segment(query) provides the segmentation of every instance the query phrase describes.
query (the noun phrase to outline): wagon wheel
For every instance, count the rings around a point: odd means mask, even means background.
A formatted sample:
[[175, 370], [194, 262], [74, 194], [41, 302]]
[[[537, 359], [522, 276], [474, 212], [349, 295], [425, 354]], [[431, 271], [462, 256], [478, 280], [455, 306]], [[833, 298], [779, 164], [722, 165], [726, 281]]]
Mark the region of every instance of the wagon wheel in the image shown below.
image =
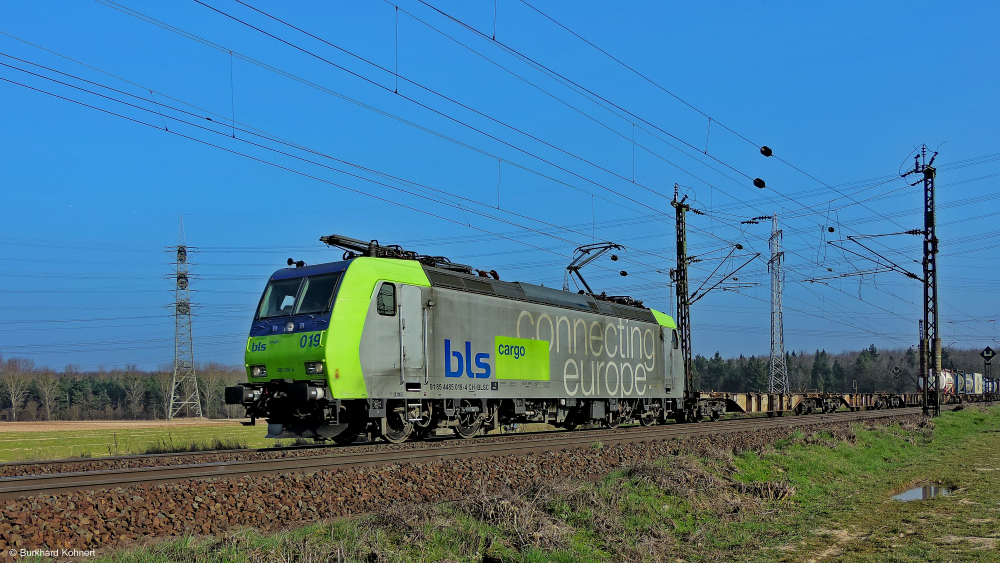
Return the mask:
[[457, 414], [457, 424], [454, 428], [454, 431], [457, 436], [464, 439], [472, 438], [478, 434], [482, 425], [482, 420], [479, 412], [466, 412], [466, 408], [474, 407], [468, 399], [461, 399], [459, 407], [459, 411]]
[[386, 415], [383, 425], [384, 429], [381, 436], [384, 441], [391, 443], [401, 443], [405, 441], [413, 434], [414, 424], [407, 419], [408, 415], [405, 403], [401, 401], [388, 401]]

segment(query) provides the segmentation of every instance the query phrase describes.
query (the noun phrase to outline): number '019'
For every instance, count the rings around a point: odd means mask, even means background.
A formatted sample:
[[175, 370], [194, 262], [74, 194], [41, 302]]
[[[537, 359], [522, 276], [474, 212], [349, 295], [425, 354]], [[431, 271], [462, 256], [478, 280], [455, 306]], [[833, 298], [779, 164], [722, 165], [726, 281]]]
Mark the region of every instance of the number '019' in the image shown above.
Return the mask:
[[312, 347], [316, 347], [320, 346], [320, 344], [322, 333], [317, 333], [312, 335], [303, 335], [300, 339], [300, 348]]

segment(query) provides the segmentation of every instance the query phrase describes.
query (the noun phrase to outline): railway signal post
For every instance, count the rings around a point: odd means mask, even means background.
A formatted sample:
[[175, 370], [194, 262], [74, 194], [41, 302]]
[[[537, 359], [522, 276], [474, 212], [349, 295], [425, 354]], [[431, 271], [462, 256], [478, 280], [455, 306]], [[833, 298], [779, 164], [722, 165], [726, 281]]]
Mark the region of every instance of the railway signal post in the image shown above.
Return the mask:
[[992, 364], [992, 359], [996, 356], [996, 352], [990, 347], [988, 345], [980, 354], [984, 361], [984, 380], [987, 381], [992, 380], [991, 368]]

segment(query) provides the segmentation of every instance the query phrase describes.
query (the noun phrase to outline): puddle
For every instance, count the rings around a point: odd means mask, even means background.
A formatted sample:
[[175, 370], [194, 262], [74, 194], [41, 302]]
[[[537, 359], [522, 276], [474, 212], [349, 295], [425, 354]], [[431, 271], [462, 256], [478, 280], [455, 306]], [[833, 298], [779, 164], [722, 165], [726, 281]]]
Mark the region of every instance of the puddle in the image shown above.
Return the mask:
[[902, 502], [927, 500], [939, 496], [943, 496], [949, 494], [951, 490], [943, 487], [931, 485], [926, 485], [921, 487], [916, 487], [893, 496], [891, 500], [904, 501]]

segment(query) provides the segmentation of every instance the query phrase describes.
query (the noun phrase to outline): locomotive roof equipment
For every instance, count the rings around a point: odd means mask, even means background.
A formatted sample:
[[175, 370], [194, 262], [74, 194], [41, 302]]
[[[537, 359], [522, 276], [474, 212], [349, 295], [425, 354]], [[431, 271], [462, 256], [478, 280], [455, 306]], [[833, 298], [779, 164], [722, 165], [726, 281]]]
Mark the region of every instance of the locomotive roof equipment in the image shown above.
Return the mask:
[[[398, 245], [381, 245], [376, 238], [366, 243], [361, 240], [335, 234], [327, 236], [320, 237], [320, 241], [330, 246], [335, 246], [345, 250], [343, 259], [348, 260], [358, 257], [387, 258], [391, 259], [414, 260], [428, 266], [469, 274], [474, 273], [471, 266], [451, 262], [448, 258], [441, 256], [422, 255], [415, 252], [406, 250]], [[493, 269], [490, 273], [496, 279], [500, 278]], [[475, 270], [481, 277], [485, 277], [480, 270]]]

